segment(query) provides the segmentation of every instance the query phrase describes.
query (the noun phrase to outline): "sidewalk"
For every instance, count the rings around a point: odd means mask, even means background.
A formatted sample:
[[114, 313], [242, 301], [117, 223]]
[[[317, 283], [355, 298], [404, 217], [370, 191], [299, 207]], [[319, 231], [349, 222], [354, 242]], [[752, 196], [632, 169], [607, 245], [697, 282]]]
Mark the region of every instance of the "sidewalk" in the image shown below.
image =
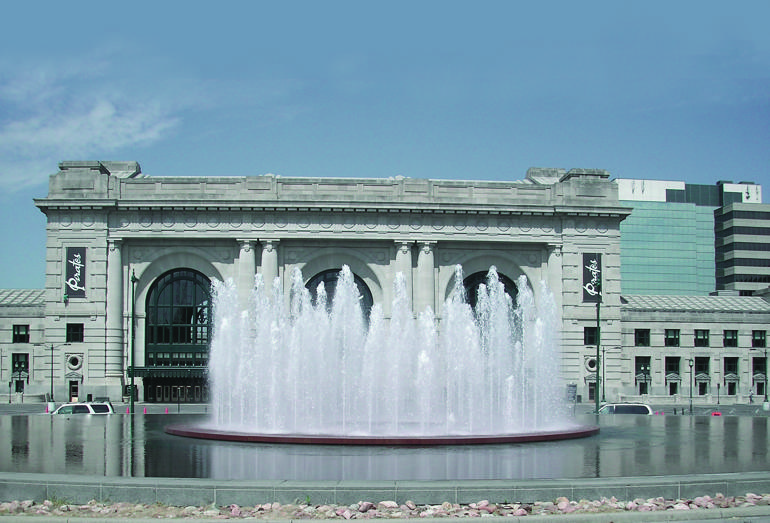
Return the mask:
[[[152, 403], [136, 402], [134, 405], [134, 414], [208, 414], [211, 410], [209, 404], [201, 403]], [[0, 402], [0, 415], [21, 414], [42, 414], [46, 413], [47, 404], [38, 402], [24, 403], [13, 403], [9, 404]], [[130, 407], [130, 403], [116, 402], [112, 402], [116, 414], [125, 414], [129, 413]], [[57, 407], [64, 402], [56, 402]]]

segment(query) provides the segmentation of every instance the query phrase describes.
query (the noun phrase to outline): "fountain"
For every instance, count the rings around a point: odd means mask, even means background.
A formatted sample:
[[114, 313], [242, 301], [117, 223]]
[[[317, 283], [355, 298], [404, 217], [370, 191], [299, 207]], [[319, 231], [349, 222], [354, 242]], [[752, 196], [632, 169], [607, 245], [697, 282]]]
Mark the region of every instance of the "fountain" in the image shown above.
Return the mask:
[[502, 443], [577, 438], [597, 433], [598, 427], [577, 426], [568, 419], [563, 386], [553, 376], [559, 366], [557, 310], [551, 293], [543, 284], [539, 309], [525, 276], [518, 278], [516, 302], [506, 293], [494, 267], [489, 270], [486, 284], [480, 286], [475, 310], [466, 301], [462, 269], [456, 267], [453, 289], [444, 305], [440, 328], [430, 308], [414, 318], [402, 274], [395, 278], [391, 320], [386, 320], [380, 305], [374, 304], [367, 319], [352, 272], [347, 266], [341, 269], [332, 298], [321, 284], [314, 294], [306, 288], [300, 270], [294, 271], [288, 311], [277, 281], [271, 297], [258, 274], [248, 310], [239, 310], [238, 290], [232, 281], [216, 282], [213, 287], [215, 328], [211, 346], [209, 375], [212, 392], [211, 422], [198, 426], [169, 426], [165, 431], [176, 435], [236, 441], [296, 443], [378, 445], [424, 445]]

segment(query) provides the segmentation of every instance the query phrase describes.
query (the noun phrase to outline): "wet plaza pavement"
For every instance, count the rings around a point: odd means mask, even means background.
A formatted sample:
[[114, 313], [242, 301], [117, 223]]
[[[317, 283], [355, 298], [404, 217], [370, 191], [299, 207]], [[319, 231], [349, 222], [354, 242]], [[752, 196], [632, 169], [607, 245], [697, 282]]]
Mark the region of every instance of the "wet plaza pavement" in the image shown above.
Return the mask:
[[590, 414], [576, 414], [575, 422], [600, 426], [599, 435], [574, 440], [521, 444], [411, 448], [272, 445], [200, 440], [165, 434], [164, 427], [169, 424], [196, 424], [207, 420], [206, 414], [173, 414], [174, 408], [162, 407], [161, 414], [147, 413], [140, 406], [134, 415], [54, 417], [40, 413], [0, 415], [0, 472], [14, 472], [123, 477], [154, 477], [256, 480], [342, 481], [347, 480], [515, 480], [561, 478], [595, 478], [770, 471], [768, 455], [770, 418], [761, 410], [754, 415], [721, 415], [597, 416]]

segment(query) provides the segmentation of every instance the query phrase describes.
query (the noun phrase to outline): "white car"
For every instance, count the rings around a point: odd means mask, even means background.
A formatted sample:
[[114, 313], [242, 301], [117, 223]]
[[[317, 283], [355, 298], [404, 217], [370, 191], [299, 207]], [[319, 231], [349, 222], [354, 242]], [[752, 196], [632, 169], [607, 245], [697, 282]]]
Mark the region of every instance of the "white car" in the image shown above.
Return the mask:
[[609, 403], [604, 405], [599, 409], [598, 414], [631, 414], [652, 415], [653, 411], [649, 405], [638, 403]]
[[111, 414], [115, 412], [110, 402], [83, 402], [81, 403], [66, 403], [60, 406], [51, 413], [55, 415], [60, 414]]

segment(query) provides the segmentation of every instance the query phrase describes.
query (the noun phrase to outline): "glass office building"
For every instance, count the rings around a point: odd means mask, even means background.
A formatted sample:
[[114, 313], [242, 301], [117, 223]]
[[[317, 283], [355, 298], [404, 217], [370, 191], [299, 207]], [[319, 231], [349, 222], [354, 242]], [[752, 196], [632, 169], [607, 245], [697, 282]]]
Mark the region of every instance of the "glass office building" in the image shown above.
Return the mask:
[[687, 184], [680, 181], [618, 179], [620, 204], [633, 208], [633, 213], [621, 223], [621, 285], [623, 294], [650, 295], [707, 295], [717, 290], [716, 271], [714, 211], [736, 202], [761, 203], [761, 187], [750, 183], [721, 182], [714, 185]]

